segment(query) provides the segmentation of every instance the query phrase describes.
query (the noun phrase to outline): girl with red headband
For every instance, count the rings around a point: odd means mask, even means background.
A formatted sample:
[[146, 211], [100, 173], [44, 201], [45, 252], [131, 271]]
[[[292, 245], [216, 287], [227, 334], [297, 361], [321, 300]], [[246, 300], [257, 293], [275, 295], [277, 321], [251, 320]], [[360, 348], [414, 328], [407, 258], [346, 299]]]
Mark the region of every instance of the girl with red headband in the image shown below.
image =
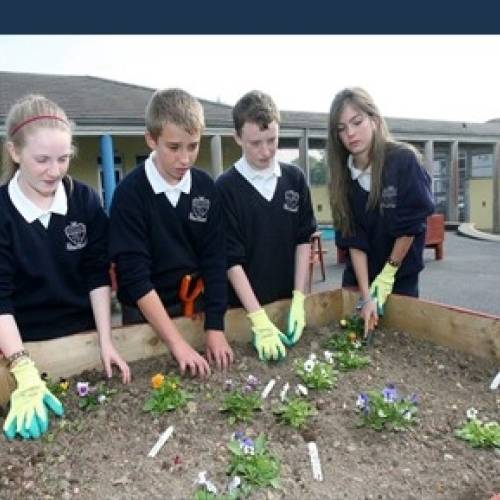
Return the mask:
[[112, 364], [119, 368], [124, 384], [130, 380], [129, 367], [113, 346], [111, 339], [109, 266], [107, 255], [107, 241], [108, 221], [95, 191], [67, 175], [70, 160], [73, 154], [71, 125], [64, 111], [56, 104], [41, 95], [29, 95], [16, 102], [7, 116], [4, 146], [4, 167], [0, 189], [0, 341], [0, 351], [4, 357], [3, 361], [14, 377], [18, 387], [11, 393], [0, 393], [0, 403], [6, 403], [10, 395], [10, 409], [4, 424], [4, 431], [9, 440], [18, 435], [26, 439], [36, 439], [48, 429], [48, 409], [61, 416], [64, 408], [47, 388], [33, 362], [23, 346], [23, 342], [52, 339], [95, 328], [99, 336], [102, 360], [108, 377], [112, 375]]

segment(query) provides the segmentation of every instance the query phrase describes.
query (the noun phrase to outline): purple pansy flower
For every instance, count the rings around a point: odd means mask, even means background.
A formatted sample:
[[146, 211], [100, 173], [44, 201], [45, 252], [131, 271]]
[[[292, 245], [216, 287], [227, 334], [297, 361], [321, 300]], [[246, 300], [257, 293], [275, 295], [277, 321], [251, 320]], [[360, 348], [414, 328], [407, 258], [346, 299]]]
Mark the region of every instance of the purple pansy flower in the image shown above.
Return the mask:
[[78, 382], [76, 385], [77, 392], [80, 397], [84, 397], [88, 395], [89, 393], [89, 383], [87, 382]]
[[356, 402], [356, 404], [357, 408], [361, 409], [365, 409], [368, 405], [369, 403], [369, 399], [366, 393], [360, 393]]
[[245, 434], [241, 431], [237, 431], [233, 433], [232, 438], [232, 439], [240, 441], [245, 438]]
[[382, 393], [384, 398], [384, 402], [389, 403], [394, 403], [397, 399], [397, 391], [394, 385], [395, 384], [389, 384], [383, 389]]
[[252, 439], [250, 438], [244, 438], [244, 439], [240, 441], [240, 447], [243, 451], [244, 454], [248, 454], [253, 455], [254, 453], [254, 444]]
[[251, 386], [253, 387], [257, 386], [258, 382], [258, 378], [251, 374], [250, 374], [247, 379], [246, 383]]

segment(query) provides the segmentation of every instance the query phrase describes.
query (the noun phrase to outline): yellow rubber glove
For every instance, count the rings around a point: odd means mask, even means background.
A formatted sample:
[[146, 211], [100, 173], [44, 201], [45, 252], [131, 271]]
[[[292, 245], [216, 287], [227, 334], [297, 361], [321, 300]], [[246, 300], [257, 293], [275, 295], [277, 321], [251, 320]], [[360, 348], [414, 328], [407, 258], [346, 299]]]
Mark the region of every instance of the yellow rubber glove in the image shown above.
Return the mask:
[[253, 344], [259, 355], [259, 359], [263, 361], [276, 360], [283, 359], [286, 355], [286, 349], [282, 341], [286, 338], [274, 324], [269, 319], [264, 309], [260, 309], [247, 315], [252, 324], [253, 338]]
[[8, 439], [12, 439], [18, 434], [25, 439], [37, 439], [48, 430], [48, 409], [52, 410], [56, 415], [62, 416], [64, 412], [62, 404], [47, 388], [45, 382], [41, 380], [39, 373], [31, 359], [27, 358], [20, 361], [10, 370], [17, 382], [17, 389], [11, 394], [10, 410], [5, 421], [3, 428], [5, 434]]
[[288, 346], [293, 346], [299, 340], [306, 325], [305, 318], [305, 311], [304, 306], [305, 296], [300, 290], [294, 290], [290, 310], [289, 312], [285, 344]]
[[386, 263], [384, 267], [371, 284], [370, 291], [371, 296], [377, 301], [377, 311], [379, 316], [382, 316], [384, 311], [384, 305], [388, 297], [391, 293], [394, 285], [395, 277], [398, 268], [388, 263]]

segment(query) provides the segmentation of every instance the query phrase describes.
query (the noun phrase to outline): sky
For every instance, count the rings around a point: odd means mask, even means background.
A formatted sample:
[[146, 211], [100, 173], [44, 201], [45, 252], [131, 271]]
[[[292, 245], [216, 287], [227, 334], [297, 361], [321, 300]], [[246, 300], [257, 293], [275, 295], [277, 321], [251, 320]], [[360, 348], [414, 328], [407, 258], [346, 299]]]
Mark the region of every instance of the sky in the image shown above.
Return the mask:
[[500, 116], [500, 35], [436, 35], [202, 35], [110, 35], [104, 36], [78, 35], [37, 35], [0, 35], [0, 71], [7, 71], [96, 76], [154, 88], [181, 87], [198, 97], [233, 105], [247, 90], [260, 89], [270, 94], [280, 109], [327, 112], [335, 93], [347, 86], [362, 86], [371, 94], [384, 116], [474, 122], [483, 122]]

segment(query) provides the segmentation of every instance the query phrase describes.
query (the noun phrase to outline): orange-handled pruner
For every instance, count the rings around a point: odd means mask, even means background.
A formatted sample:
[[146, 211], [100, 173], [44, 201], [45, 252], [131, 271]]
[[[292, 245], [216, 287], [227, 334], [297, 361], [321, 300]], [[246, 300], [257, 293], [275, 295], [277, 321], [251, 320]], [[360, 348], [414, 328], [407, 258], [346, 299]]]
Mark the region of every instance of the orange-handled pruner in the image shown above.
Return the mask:
[[194, 302], [203, 291], [204, 285], [201, 277], [197, 277], [192, 275], [185, 275], [180, 282], [179, 293], [179, 297], [182, 303], [183, 309], [183, 315], [186, 317], [193, 318], [194, 314]]

